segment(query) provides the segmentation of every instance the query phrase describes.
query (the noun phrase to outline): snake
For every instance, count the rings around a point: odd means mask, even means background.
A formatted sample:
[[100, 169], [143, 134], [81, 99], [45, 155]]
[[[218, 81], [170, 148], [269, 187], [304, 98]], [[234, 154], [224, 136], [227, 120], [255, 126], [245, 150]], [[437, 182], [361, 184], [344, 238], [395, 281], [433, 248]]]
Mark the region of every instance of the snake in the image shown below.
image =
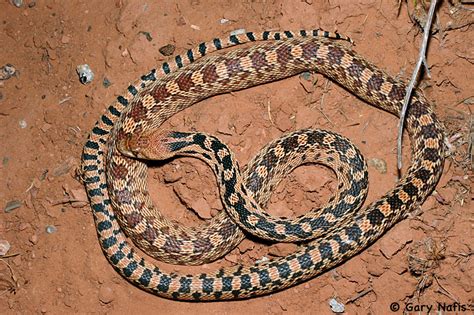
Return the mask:
[[[285, 78], [306, 71], [314, 71], [324, 75], [371, 105], [398, 116], [401, 110], [406, 91], [406, 85], [386, 73], [346, 46], [321, 36], [319, 30], [314, 31], [245, 33], [231, 36], [225, 40], [217, 39], [201, 44], [144, 75], [112, 103], [93, 128], [84, 146], [82, 157], [82, 176], [90, 202], [100, 244], [105, 256], [116, 271], [133, 284], [156, 295], [174, 300], [210, 301], [249, 298], [275, 292], [312, 278], [334, 267], [364, 250], [398, 222], [406, 217], [411, 210], [422, 203], [435, 187], [442, 172], [444, 157], [444, 128], [421, 91], [414, 91], [406, 115], [406, 127], [411, 143], [412, 155], [410, 167], [392, 189], [378, 199], [355, 213], [346, 221], [315, 239], [305, 243], [295, 252], [286, 256], [249, 265], [238, 264], [207, 273], [187, 274], [165, 271], [135, 250], [126, 235], [109, 194], [113, 180], [107, 177], [107, 166], [114, 162], [108, 160], [110, 143], [126, 152], [130, 134], [143, 132], [143, 125], [136, 122], [145, 121], [150, 108], [156, 119], [146, 127], [156, 129], [169, 117], [204, 98]], [[256, 42], [249, 46], [207, 56], [211, 52], [248, 42]], [[189, 90], [193, 93], [193, 100], [180, 102], [181, 96], [169, 103], [173, 95], [186, 95]], [[137, 164], [138, 168], [120, 170], [137, 174], [141, 166]]]

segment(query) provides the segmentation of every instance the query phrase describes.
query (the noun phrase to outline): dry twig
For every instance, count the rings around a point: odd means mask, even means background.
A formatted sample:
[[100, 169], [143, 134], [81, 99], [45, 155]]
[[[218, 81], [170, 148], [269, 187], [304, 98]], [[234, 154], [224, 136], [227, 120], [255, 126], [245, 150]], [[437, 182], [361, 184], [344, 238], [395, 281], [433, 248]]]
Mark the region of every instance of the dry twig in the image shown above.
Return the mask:
[[420, 49], [418, 61], [414, 70], [409, 84], [407, 88], [405, 97], [400, 115], [399, 128], [397, 143], [397, 160], [398, 172], [400, 176], [402, 165], [402, 158], [401, 154], [402, 148], [402, 137], [406, 113], [413, 90], [416, 84], [417, 78], [422, 64], [424, 64], [427, 71], [429, 72], [425, 59], [426, 52], [428, 40], [430, 35], [430, 31], [433, 17], [437, 2], [436, 0], [432, 0], [430, 4], [430, 8], [428, 13], [428, 17], [426, 23], [424, 27], [424, 32], [423, 41]]

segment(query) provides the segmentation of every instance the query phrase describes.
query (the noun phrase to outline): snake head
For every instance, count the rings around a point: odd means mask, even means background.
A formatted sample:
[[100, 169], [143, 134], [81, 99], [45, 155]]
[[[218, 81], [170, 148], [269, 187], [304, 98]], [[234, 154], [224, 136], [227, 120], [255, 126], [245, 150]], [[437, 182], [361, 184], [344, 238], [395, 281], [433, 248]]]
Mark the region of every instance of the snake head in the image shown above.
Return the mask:
[[174, 141], [169, 136], [171, 131], [153, 131], [151, 132], [137, 135], [133, 134], [129, 134], [117, 142], [117, 147], [119, 151], [127, 157], [150, 160], [162, 160], [170, 158], [176, 154], [170, 151], [169, 144]]

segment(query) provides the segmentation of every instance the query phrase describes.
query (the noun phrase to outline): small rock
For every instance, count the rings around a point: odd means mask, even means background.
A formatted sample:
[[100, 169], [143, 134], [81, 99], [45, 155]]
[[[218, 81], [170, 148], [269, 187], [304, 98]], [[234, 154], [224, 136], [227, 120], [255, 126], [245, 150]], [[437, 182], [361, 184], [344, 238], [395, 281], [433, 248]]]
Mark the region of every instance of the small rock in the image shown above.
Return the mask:
[[25, 129], [27, 126], [27, 122], [24, 120], [20, 120], [19, 123], [19, 125], [21, 129]]
[[165, 56], [169, 56], [173, 54], [175, 50], [175, 46], [171, 44], [167, 44], [169, 45], [162, 46], [159, 50], [160, 53]]
[[22, 222], [19, 227], [19, 230], [22, 231], [32, 226], [28, 223], [24, 222]]
[[88, 197], [86, 191], [83, 189], [71, 189], [69, 192], [71, 193], [71, 197], [76, 201], [84, 202], [88, 202]]
[[5, 214], [6, 213], [9, 213], [13, 211], [15, 209], [19, 208], [22, 204], [22, 202], [18, 200], [12, 200], [7, 203], [4, 209]]
[[194, 196], [186, 186], [180, 184], [172, 186], [175, 193], [179, 199], [186, 207], [191, 208], [192, 208], [191, 205], [194, 200]]
[[227, 255], [223, 258], [226, 260], [232, 263], [237, 263], [238, 261], [238, 256], [236, 254], [232, 253]]
[[11, 0], [11, 3], [17, 7], [19, 8], [20, 7], [23, 5], [23, 1], [21, 0]]
[[114, 293], [114, 291], [108, 286], [101, 286], [99, 290], [99, 299], [102, 303], [107, 304], [111, 303], [114, 299], [115, 298]]
[[108, 88], [111, 84], [110, 80], [108, 78], [104, 77], [103, 82], [104, 83], [102, 83], [105, 88]]
[[248, 251], [253, 249], [255, 247], [255, 243], [247, 239], [244, 239], [238, 246], [239, 252], [242, 254]]
[[66, 44], [68, 44], [70, 41], [70, 37], [66, 35], [63, 35], [61, 39], [61, 43]]
[[382, 264], [374, 262], [372, 262], [368, 264], [367, 263], [366, 268], [367, 272], [371, 275], [377, 277], [381, 276], [385, 271], [384, 267]]
[[329, 303], [331, 310], [335, 313], [343, 313], [345, 310], [344, 304], [338, 302], [336, 299], [332, 298], [333, 299], [330, 299]]
[[38, 242], [38, 236], [36, 234], [32, 234], [34, 235], [30, 236], [29, 241], [34, 245], [36, 245]]
[[151, 42], [153, 39], [153, 38], [149, 32], [144, 31], [140, 31], [139, 34], [143, 34], [145, 37], [147, 41]]
[[63, 301], [64, 305], [68, 307], [72, 307], [73, 303], [73, 300], [71, 296], [67, 294], [63, 299]]
[[270, 260], [268, 257], [264, 256], [261, 257], [263, 258], [261, 258], [257, 260], [256, 259], [256, 264], [260, 264], [266, 262]]
[[220, 18], [220, 22], [219, 20], [220, 24], [225, 24], [229, 22], [229, 20], [224, 18], [222, 18], [221, 20]]
[[[300, 75], [301, 80], [300, 81], [300, 85], [302, 86], [306, 93], [313, 93], [315, 89], [315, 84], [311, 79], [309, 72], [304, 72], [304, 73]], [[308, 73], [308, 75], [305, 75], [305, 73]], [[307, 105], [306, 107], [308, 107]]]
[[10, 248], [11, 247], [9, 242], [6, 240], [0, 240], [0, 256], [2, 256], [6, 255]]
[[306, 71], [302, 73], [301, 72], [300, 77], [303, 79], [307, 81], [310, 81], [311, 79], [311, 73], [307, 71]]
[[79, 65], [76, 67], [76, 71], [79, 76], [80, 81], [82, 84], [86, 84], [90, 83], [93, 79], [94, 78], [94, 74], [88, 64], [82, 64], [84, 65]]
[[182, 16], [178, 18], [176, 22], [177, 26], [183, 26], [187, 24], [187, 23], [184, 17], [182, 17]]
[[130, 56], [130, 53], [128, 49], [126, 48], [122, 51], [121, 55], [122, 57], [126, 57]]
[[0, 67], [0, 80], [6, 80], [16, 75], [17, 71], [13, 65], [11, 64], [5, 64], [4, 66]]
[[191, 203], [190, 208], [197, 213], [198, 216], [203, 219], [208, 219], [212, 218], [211, 213], [211, 208], [207, 201], [202, 197], [200, 197]]
[[164, 182], [167, 183], [172, 183], [176, 182], [182, 178], [182, 174], [175, 168], [174, 168], [170, 171], [168, 171], [164, 173], [163, 178]]
[[368, 165], [373, 167], [382, 174], [385, 174], [387, 171], [387, 164], [385, 160], [376, 158], [373, 158], [368, 160]]
[[48, 129], [51, 129], [52, 125], [48, 123], [45, 123], [41, 128], [41, 130], [42, 132], [46, 133], [50, 130]]
[[45, 230], [47, 230], [45, 231], [49, 234], [52, 234], [56, 232], [57, 232], [57, 228], [53, 225], [48, 225]]
[[230, 32], [230, 35], [233, 36], [244, 34], [246, 33], [246, 30], [243, 28], [239, 29], [237, 29]]

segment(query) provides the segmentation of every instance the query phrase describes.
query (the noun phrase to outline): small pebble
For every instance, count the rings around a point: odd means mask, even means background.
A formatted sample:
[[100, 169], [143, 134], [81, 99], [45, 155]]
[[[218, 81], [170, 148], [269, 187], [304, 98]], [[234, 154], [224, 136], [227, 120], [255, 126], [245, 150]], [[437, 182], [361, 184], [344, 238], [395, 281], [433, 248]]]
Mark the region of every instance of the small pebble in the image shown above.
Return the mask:
[[17, 71], [13, 65], [9, 64], [5, 64], [4, 66], [0, 67], [0, 80], [5, 80], [9, 79], [14, 76], [15, 76]]
[[94, 78], [94, 74], [88, 64], [84, 64], [82, 65], [78, 65], [76, 69], [77, 74], [78, 73], [80, 81], [82, 84], [86, 84], [90, 83], [93, 79]]
[[22, 0], [11, 0], [11, 3], [17, 7], [18, 7], [18, 8], [22, 6], [23, 2]]
[[48, 234], [52, 234], [56, 232], [57, 232], [57, 228], [53, 225], [49, 225], [46, 227], [46, 231]]
[[305, 80], [310, 81], [311, 79], [311, 73], [306, 71], [306, 72], [301, 73], [300, 77]]
[[372, 166], [378, 171], [382, 174], [385, 174], [387, 171], [387, 164], [385, 160], [376, 158], [371, 158], [373, 159], [369, 159], [368, 164], [370, 166]]
[[165, 56], [169, 56], [173, 54], [175, 50], [175, 46], [171, 44], [167, 44], [169, 45], [162, 46], [159, 50], [160, 53]]
[[114, 293], [112, 289], [110, 287], [106, 286], [101, 286], [99, 292], [99, 299], [102, 303], [107, 304], [111, 303], [114, 299]]
[[38, 242], [38, 236], [35, 234], [33, 234], [29, 239], [30, 242], [34, 245], [36, 245]]
[[66, 35], [63, 35], [61, 39], [61, 43], [66, 44], [68, 44], [70, 41], [70, 37]]
[[27, 122], [24, 120], [20, 120], [19, 123], [19, 125], [21, 129], [25, 129], [27, 126]]
[[22, 231], [32, 226], [28, 223], [24, 222], [22, 222], [19, 227], [19, 230]]
[[256, 261], [256, 264], [258, 264], [266, 262], [270, 260], [268, 257], [264, 256], [262, 258]]
[[229, 22], [229, 20], [224, 18], [223, 18], [221, 19], [220, 20], [220, 24], [225, 24]]
[[147, 41], [151, 42], [153, 39], [150, 33], [145, 31], [140, 31], [139, 33], [144, 35], [147, 40]]
[[13, 211], [15, 209], [19, 208], [22, 204], [22, 202], [18, 200], [12, 200], [7, 203], [4, 210], [5, 213], [9, 213]]
[[0, 256], [2, 256], [6, 255], [10, 248], [11, 247], [9, 242], [6, 240], [0, 240]]
[[344, 304], [339, 303], [336, 299], [332, 298], [331, 300], [330, 298], [329, 304], [331, 308], [331, 310], [335, 313], [343, 313], [345, 310]]
[[108, 78], [104, 77], [103, 82], [103, 86], [106, 88], [108, 88], [111, 84], [110, 80]]
[[240, 35], [246, 33], [246, 30], [243, 28], [239, 29], [237, 29], [233, 31], [230, 32], [230, 34], [231, 36], [236, 35]]

